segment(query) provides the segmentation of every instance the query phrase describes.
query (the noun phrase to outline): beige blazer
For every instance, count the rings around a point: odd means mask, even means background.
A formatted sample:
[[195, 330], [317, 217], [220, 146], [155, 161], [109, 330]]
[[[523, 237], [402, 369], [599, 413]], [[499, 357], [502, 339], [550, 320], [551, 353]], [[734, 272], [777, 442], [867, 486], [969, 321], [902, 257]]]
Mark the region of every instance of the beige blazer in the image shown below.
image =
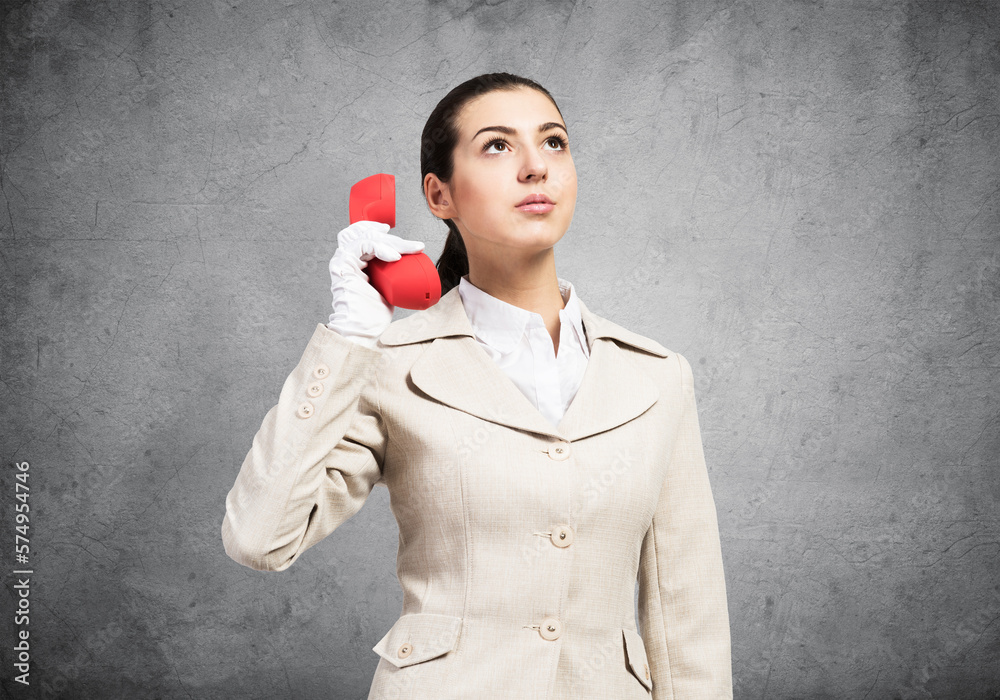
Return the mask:
[[[477, 343], [456, 286], [434, 306], [391, 323], [375, 349], [357, 345], [320, 324], [258, 431], [227, 500], [221, 536], [228, 556], [257, 570], [282, 571], [361, 508], [375, 484], [385, 484], [399, 531], [397, 573], [403, 596], [401, 616], [372, 649], [380, 656], [368, 698], [372, 699], [661, 700], [732, 698], [730, 639], [724, 575], [716, 513], [703, 455], [690, 365], [683, 357], [580, 306], [591, 355], [579, 391], [557, 427], [544, 418]], [[638, 581], [638, 626], [634, 614]]]

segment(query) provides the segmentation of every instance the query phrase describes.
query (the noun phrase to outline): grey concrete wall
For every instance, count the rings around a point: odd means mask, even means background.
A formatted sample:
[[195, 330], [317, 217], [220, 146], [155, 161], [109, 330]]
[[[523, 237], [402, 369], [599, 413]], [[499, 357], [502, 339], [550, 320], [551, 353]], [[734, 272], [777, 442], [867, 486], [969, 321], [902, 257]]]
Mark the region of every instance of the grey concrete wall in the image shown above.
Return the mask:
[[[143, 2], [2, 2], [0, 166], [2, 261], [2, 602], [0, 677], [5, 697], [364, 698], [378, 658], [370, 649], [396, 618], [402, 604], [394, 574], [396, 532], [384, 489], [377, 489], [362, 511], [283, 574], [253, 572], [226, 558], [219, 536], [225, 498], [257, 428], [316, 325], [330, 313], [328, 262], [347, 217], [346, 196], [352, 182], [380, 170], [399, 178], [399, 232], [439, 254], [446, 232], [420, 199], [419, 133], [430, 110], [449, 88], [478, 73], [505, 70], [535, 78], [555, 94], [570, 130], [581, 187], [573, 225], [556, 250], [559, 269], [591, 308], [688, 356], [695, 369], [705, 445], [720, 517], [729, 588], [736, 698], [1000, 698], [1000, 495], [998, 418], [1000, 199], [1000, 7], [998, 3], [716, 0], [693, 2], [388, 2], [381, 13], [357, 4], [285, 1]], [[31, 688], [13, 683], [15, 463], [30, 463]]]

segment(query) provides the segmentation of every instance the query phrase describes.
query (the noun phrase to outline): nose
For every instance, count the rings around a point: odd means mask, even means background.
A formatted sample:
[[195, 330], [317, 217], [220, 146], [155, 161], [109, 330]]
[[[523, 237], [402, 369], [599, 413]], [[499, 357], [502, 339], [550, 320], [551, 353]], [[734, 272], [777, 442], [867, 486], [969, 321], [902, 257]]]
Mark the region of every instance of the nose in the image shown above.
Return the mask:
[[547, 164], [541, 153], [534, 149], [525, 149], [525, 161], [522, 166], [521, 177], [522, 181], [544, 181], [547, 177]]

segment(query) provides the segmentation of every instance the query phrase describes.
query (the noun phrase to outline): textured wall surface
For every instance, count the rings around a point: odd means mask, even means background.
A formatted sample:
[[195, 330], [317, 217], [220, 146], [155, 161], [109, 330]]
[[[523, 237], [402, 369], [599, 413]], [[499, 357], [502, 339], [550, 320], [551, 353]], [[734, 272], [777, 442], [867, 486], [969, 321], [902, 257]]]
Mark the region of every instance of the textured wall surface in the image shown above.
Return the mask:
[[[1000, 4], [926, 1], [473, 2], [466, 0], [391, 1], [377, 13], [363, 3], [245, 0], [187, 2], [16, 0], [2, 2], [0, 165], [2, 363], [0, 684], [6, 697], [364, 698], [379, 657], [370, 649], [398, 616], [402, 600], [395, 577], [396, 530], [385, 489], [376, 489], [363, 510], [282, 574], [254, 572], [226, 558], [219, 534], [225, 499], [256, 431], [316, 326], [330, 314], [328, 262], [346, 218], [349, 185], [374, 171], [397, 175], [400, 236], [423, 239], [436, 259], [447, 229], [427, 211], [420, 194], [419, 135], [429, 111], [451, 87], [479, 73], [504, 70], [535, 78], [553, 92], [568, 123], [580, 184], [574, 223], [556, 249], [557, 264], [591, 309], [686, 355], [694, 365], [706, 451], [719, 513], [730, 598], [736, 698], [1000, 698], [1000, 330]], [[29, 462], [32, 686], [13, 682], [15, 463]]]

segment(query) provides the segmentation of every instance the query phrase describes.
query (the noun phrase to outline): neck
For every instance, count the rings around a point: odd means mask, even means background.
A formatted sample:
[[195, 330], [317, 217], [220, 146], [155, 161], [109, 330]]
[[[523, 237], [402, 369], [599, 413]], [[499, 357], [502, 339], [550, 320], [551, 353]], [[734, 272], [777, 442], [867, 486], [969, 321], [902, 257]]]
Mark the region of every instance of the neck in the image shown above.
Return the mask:
[[536, 255], [519, 255], [469, 256], [470, 269], [468, 280], [475, 286], [494, 297], [518, 307], [539, 314], [552, 340], [554, 355], [558, 354], [561, 322], [558, 314], [565, 306], [558, 283], [552, 248], [547, 248]]
[[551, 323], [558, 323], [558, 313], [565, 305], [559, 287], [552, 247], [536, 255], [523, 257], [513, 256], [499, 256], [486, 259], [470, 257], [468, 279], [473, 285], [494, 297], [518, 307], [541, 315], [547, 326]]

